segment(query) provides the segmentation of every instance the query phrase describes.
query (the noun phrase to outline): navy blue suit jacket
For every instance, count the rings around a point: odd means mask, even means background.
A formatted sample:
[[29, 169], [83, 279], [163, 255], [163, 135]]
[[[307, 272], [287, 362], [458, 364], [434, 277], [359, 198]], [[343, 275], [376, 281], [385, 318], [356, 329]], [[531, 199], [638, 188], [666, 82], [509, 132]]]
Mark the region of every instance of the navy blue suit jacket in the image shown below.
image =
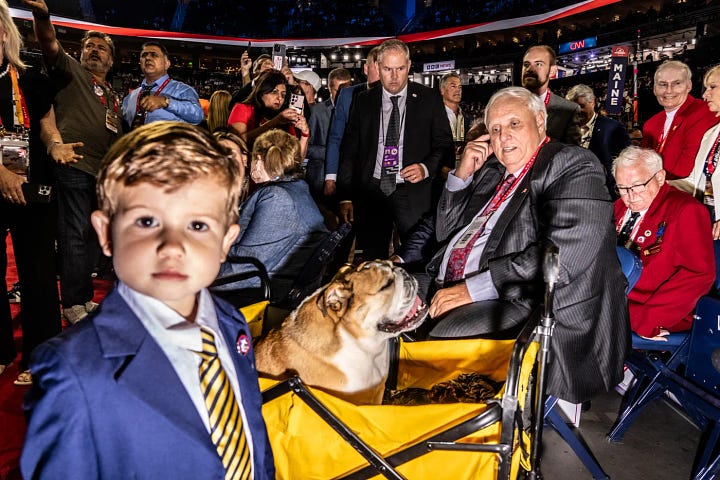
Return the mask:
[[[224, 468], [201, 418], [166, 355], [119, 294], [114, 290], [102, 303], [98, 314], [43, 344], [35, 350], [31, 364], [34, 382], [24, 404], [29, 425], [21, 460], [23, 478], [130, 479], [187, 478], [224, 479]], [[274, 479], [274, 464], [261, 411], [262, 405], [252, 349], [245, 356], [232, 351], [244, 408], [252, 436], [256, 479]], [[246, 321], [228, 303], [216, 300], [216, 309], [221, 332], [228, 345], [235, 345], [240, 334], [250, 335]]]
[[596, 155], [603, 165], [605, 169], [607, 186], [610, 193], [613, 198], [618, 198], [618, 195], [614, 192], [615, 182], [612, 172], [612, 165], [614, 158], [618, 156], [623, 149], [630, 145], [630, 140], [626, 130], [621, 123], [613, 119], [598, 114], [595, 122], [590, 142], [588, 149]]
[[327, 142], [325, 170], [325, 174], [337, 174], [339, 168], [342, 142], [349, 117], [350, 109], [355, 95], [367, 89], [367, 83], [362, 83], [341, 89], [337, 96], [336, 101], [335, 108], [331, 119]]

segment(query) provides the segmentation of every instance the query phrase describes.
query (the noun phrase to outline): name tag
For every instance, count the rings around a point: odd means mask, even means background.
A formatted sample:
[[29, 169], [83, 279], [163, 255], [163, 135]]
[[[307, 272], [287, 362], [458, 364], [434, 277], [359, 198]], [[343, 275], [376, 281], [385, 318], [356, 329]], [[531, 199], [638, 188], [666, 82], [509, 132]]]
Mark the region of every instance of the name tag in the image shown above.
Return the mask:
[[[475, 217], [469, 226], [466, 231], [459, 239], [453, 248], [456, 249], [464, 249], [468, 244], [468, 243], [474, 235], [480, 228], [484, 227], [491, 215], [486, 214]], [[484, 230], [483, 235], [486, 233]]]
[[383, 155], [382, 166], [387, 169], [388, 168], [399, 167], [399, 146], [384, 146]]
[[118, 115], [114, 112], [109, 109], [106, 109], [106, 114], [105, 125], [108, 130], [116, 135], [120, 130], [120, 120]]

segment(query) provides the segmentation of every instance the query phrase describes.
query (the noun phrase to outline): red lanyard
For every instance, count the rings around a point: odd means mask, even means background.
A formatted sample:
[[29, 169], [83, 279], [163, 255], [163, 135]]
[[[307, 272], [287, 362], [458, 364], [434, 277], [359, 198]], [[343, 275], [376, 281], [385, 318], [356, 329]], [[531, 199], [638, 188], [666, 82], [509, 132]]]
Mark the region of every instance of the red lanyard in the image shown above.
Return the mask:
[[706, 159], [704, 170], [706, 177], [712, 176], [716, 168], [718, 160], [716, 153], [720, 144], [720, 133], [719, 133]]
[[[166, 87], [171, 80], [169, 76], [158, 88], [153, 94], [153, 96], [158, 96], [165, 87]], [[140, 103], [142, 99], [141, 96], [141, 92], [139, 92], [137, 97], [136, 108], [136, 112], [140, 112]]]
[[544, 104], [547, 109], [548, 103], [549, 105], [550, 98], [552, 94], [550, 90], [548, 88], [547, 93], [546, 97], [545, 95]]
[[[103, 106], [108, 110], [108, 103], [105, 97], [106, 92], [107, 93], [106, 89], [100, 86], [93, 75], [93, 90], [96, 95]], [[104, 81], [104, 86], [109, 90], [113, 97], [113, 108], [115, 113], [118, 114], [119, 106], [117, 96], [113, 93], [112, 89], [108, 83]]]
[[673, 126], [676, 117], [674, 117], [672, 122], [667, 131], [667, 134], [664, 129], [658, 143], [658, 144], [655, 149], [658, 154], [662, 154], [663, 151], [666, 143], [667, 138], [674, 129]]
[[[500, 198], [496, 200], [493, 197], [493, 200], [487, 211], [483, 214], [494, 213], [513, 191], [516, 186], [522, 179], [530, 168], [531, 168], [535, 161], [540, 149], [551, 140], [546, 136], [545, 138], [537, 148], [530, 160], [528, 161], [520, 172], [515, 178], [510, 186]], [[496, 192], [498, 192], [504, 182], [500, 182], [496, 188]]]

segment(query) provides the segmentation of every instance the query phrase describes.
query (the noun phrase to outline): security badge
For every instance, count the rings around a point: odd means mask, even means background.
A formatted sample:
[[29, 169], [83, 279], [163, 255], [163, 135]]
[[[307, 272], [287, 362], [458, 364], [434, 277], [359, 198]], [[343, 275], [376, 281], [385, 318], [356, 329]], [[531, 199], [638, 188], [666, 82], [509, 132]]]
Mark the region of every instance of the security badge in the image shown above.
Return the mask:
[[385, 169], [397, 167], [399, 166], [399, 146], [384, 146], [382, 164]]

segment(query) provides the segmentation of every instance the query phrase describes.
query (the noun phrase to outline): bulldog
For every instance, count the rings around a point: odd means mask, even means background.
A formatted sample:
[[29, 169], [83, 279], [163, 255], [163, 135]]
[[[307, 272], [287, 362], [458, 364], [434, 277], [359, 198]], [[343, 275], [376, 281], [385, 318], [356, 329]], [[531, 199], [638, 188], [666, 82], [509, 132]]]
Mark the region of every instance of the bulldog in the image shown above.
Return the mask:
[[256, 367], [261, 375], [282, 380], [296, 374], [308, 385], [322, 389], [338, 397], [356, 404], [381, 404], [389, 366], [389, 352], [387, 340], [418, 327], [426, 319], [428, 308], [417, 295], [417, 281], [404, 270], [387, 261], [368, 261], [356, 267], [344, 266], [332, 281], [308, 297], [284, 321], [279, 328], [272, 330], [255, 344]]

